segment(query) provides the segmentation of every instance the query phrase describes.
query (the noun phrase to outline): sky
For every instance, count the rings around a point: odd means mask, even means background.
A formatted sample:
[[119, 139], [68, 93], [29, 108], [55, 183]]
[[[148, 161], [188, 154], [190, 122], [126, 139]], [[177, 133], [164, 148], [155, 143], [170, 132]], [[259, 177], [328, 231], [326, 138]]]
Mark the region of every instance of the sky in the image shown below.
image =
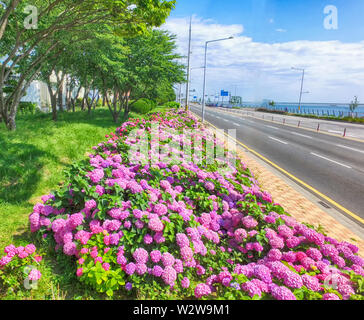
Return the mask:
[[[233, 40], [211, 43], [208, 48], [207, 87], [207, 94], [213, 96], [222, 89], [243, 97], [244, 101], [260, 101], [264, 99], [285, 102], [298, 102], [301, 86], [302, 72], [290, 68], [305, 68], [305, 76], [303, 102], [348, 103], [356, 96], [364, 102], [364, 22], [362, 18], [364, 10], [364, 1], [360, 0], [196, 0], [177, 0], [176, 8], [162, 27], [177, 36], [178, 51], [183, 57], [187, 54], [189, 20], [192, 15], [192, 56], [191, 89], [195, 89], [198, 96], [202, 96], [204, 49], [205, 41], [234, 36]], [[186, 63], [186, 57], [180, 61]]]

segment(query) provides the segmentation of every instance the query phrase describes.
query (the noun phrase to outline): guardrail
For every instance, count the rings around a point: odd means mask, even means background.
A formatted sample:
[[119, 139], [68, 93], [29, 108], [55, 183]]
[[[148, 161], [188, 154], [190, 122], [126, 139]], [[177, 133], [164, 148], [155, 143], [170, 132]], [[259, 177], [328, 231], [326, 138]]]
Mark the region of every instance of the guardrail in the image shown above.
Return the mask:
[[271, 115], [261, 114], [255, 111], [251, 110], [236, 109], [217, 107], [213, 107], [213, 109], [240, 115], [247, 116], [268, 121], [274, 122], [285, 125], [296, 126], [299, 128], [304, 128], [313, 130], [319, 132], [324, 132], [333, 134], [344, 137], [348, 137], [348, 128], [344, 127], [340, 127], [333, 125], [331, 125], [325, 122], [315, 121], [314, 119], [310, 119], [306, 121], [301, 119], [299, 120], [293, 118], [293, 117], [281, 115]]

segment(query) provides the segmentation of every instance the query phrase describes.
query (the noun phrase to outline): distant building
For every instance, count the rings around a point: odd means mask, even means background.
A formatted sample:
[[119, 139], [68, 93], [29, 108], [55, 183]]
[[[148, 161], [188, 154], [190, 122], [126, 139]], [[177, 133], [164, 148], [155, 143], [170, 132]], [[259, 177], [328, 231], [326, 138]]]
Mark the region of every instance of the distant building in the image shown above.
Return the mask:
[[[37, 104], [40, 110], [47, 112], [51, 112], [51, 101], [49, 92], [47, 84], [42, 81], [37, 80], [32, 82], [28, 88], [26, 95], [22, 97], [21, 101], [32, 102]], [[66, 106], [66, 81], [64, 81], [63, 87], [63, 91], [62, 102], [63, 106]], [[82, 88], [79, 93], [79, 97], [83, 96], [85, 90]], [[55, 84], [56, 78], [54, 74], [51, 79]], [[73, 95], [77, 94], [76, 89], [74, 89]]]
[[[51, 102], [50, 97], [47, 86], [44, 82], [36, 80], [38, 81], [33, 81], [30, 85], [25, 96], [23, 97], [22, 97], [21, 101], [31, 102], [36, 103], [41, 110], [46, 112], [51, 110]], [[64, 104], [65, 102], [65, 96], [64, 98]]]

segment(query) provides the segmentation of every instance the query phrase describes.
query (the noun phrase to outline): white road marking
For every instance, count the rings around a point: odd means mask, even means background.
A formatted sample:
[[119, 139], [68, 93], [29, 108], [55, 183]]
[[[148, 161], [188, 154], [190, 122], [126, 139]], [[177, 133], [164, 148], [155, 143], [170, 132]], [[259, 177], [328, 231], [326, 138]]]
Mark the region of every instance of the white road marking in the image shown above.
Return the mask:
[[279, 130], [279, 128], [273, 126], [267, 125], [264, 126], [277, 130]]
[[242, 126], [240, 124], [234, 123], [232, 124], [236, 126]]
[[350, 169], [351, 169], [353, 168], [349, 166], [333, 160], [317, 154], [315, 153], [311, 153], [311, 155], [318, 157], [331, 162], [347, 168]]
[[361, 153], [363, 153], [364, 155], [364, 150], [361, 150], [349, 147], [343, 145], [337, 144], [338, 147], [344, 148], [354, 151]]
[[328, 132], [333, 133], [342, 134], [343, 132], [342, 131], [328, 130]]
[[302, 134], [294, 132], [291, 131], [292, 134], [300, 136], [311, 139], [314, 139], [312, 137]]
[[357, 135], [349, 134], [347, 134], [348, 137], [359, 138], [363, 139], [362, 138], [362, 137]]
[[279, 142], [283, 144], [288, 145], [288, 143], [284, 141], [282, 141], [280, 140], [269, 136], [269, 138], [275, 141]]
[[222, 119], [226, 122], [230, 122], [226, 119]]

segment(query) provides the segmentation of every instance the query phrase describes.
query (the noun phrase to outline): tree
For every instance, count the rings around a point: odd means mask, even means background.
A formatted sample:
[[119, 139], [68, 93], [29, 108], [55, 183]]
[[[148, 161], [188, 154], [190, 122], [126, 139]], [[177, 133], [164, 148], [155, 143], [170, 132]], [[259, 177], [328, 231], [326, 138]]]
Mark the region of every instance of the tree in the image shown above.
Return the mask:
[[[36, 77], [46, 60], [54, 57], [64, 50], [64, 44], [63, 37], [72, 36], [74, 41], [82, 42], [89, 37], [90, 33], [84, 34], [84, 27], [100, 24], [108, 24], [114, 34], [121, 35], [143, 32], [152, 26], [160, 26], [165, 20], [176, 1], [156, 0], [135, 0], [125, 1], [103, 0], [29, 0], [25, 1], [9, 0], [4, 2], [5, 7], [0, 5], [0, 54], [5, 57], [0, 72], [0, 112], [9, 130], [16, 130], [15, 119], [20, 96], [25, 93], [29, 85]], [[26, 29], [23, 23], [27, 15], [24, 11], [26, 5], [34, 5], [38, 10], [38, 25], [36, 29]], [[12, 71], [20, 65], [19, 79], [18, 84], [10, 96], [5, 97], [2, 89], [7, 81]], [[37, 54], [37, 50], [42, 45], [42, 55]]]
[[351, 112], [352, 117], [354, 118], [354, 113], [357, 108], [359, 104], [358, 97], [356, 96], [355, 95], [354, 99], [349, 106], [349, 108]]
[[184, 67], [177, 62], [179, 56], [175, 52], [176, 47], [175, 42], [175, 37], [164, 31], [158, 30], [154, 30], [144, 34], [122, 39], [109, 34], [99, 34], [97, 37], [99, 43], [90, 45], [90, 50], [87, 55], [89, 61], [84, 61], [89, 66], [88, 70], [92, 70], [94, 84], [102, 94], [109, 109], [114, 121], [118, 123], [122, 110], [125, 118], [128, 116], [130, 108], [134, 103], [143, 98], [151, 99], [156, 101], [163, 87], [167, 91], [172, 87], [173, 83], [182, 82], [184, 78]]
[[[140, 99], [145, 98], [157, 101], [161, 96], [161, 91], [165, 94], [171, 96], [171, 91], [173, 91], [173, 84], [183, 82], [185, 78], [184, 66], [177, 61], [181, 58], [176, 52], [175, 36], [165, 31], [157, 30], [153, 30], [151, 33], [130, 39], [126, 41], [131, 53], [127, 57], [124, 65], [129, 76], [125, 80], [125, 85], [129, 88], [131, 105]], [[129, 111], [129, 106], [124, 106], [124, 115], [127, 116]], [[175, 96], [171, 98], [174, 100]]]

